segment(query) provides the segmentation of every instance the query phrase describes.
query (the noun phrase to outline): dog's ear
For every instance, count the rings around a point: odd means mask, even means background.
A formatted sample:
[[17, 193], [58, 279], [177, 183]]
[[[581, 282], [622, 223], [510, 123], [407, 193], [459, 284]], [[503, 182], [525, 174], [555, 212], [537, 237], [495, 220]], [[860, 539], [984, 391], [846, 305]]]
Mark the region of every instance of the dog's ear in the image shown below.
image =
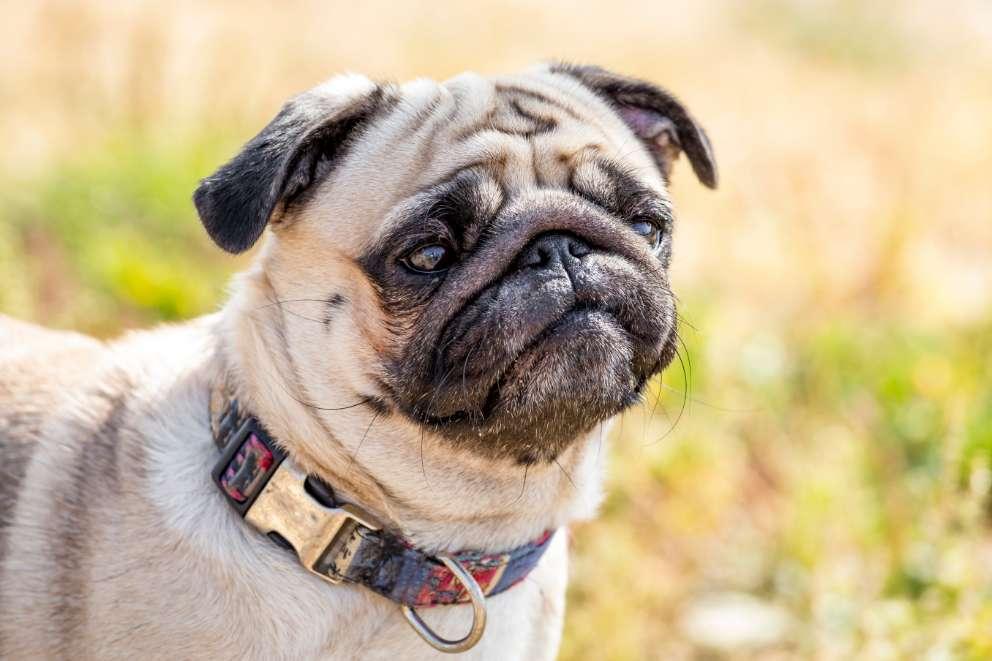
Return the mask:
[[231, 253], [240, 253], [254, 245], [270, 221], [274, 222], [290, 203], [329, 172], [335, 160], [341, 157], [348, 143], [383, 104], [384, 93], [382, 88], [364, 77], [351, 75], [335, 78], [288, 101], [275, 118], [230, 161], [201, 182], [194, 195], [194, 202], [207, 232], [219, 246]]
[[680, 152], [685, 152], [698, 179], [709, 188], [716, 188], [718, 179], [715, 158], [710, 142], [704, 130], [673, 95], [661, 88], [645, 81], [616, 74], [596, 66], [581, 66], [561, 63], [551, 65], [551, 71], [566, 74], [576, 78], [608, 102], [646, 146], [667, 179], [670, 175], [673, 162]]

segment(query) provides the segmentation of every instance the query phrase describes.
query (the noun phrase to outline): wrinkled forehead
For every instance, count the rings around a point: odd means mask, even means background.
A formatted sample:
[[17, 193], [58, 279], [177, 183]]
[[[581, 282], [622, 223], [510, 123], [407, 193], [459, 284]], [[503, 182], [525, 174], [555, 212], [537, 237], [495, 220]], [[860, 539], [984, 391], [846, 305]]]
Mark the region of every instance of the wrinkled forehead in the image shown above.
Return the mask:
[[326, 219], [355, 219], [356, 213], [364, 216], [361, 225], [375, 234], [396, 204], [472, 168], [491, 180], [507, 198], [542, 189], [567, 189], [576, 171], [593, 163], [610, 161], [621, 165], [645, 186], [664, 195], [665, 187], [657, 168], [633, 134], [604, 101], [571, 77], [538, 71], [509, 77], [491, 78], [466, 73], [441, 83], [419, 79], [400, 86], [393, 106], [362, 135], [321, 192], [320, 214]]
[[418, 81], [403, 87], [404, 97], [420, 105], [416, 114], [422, 119], [425, 109], [432, 118], [417, 127], [415, 118], [410, 124], [429, 155], [429, 163], [419, 184], [424, 185], [457, 169], [478, 166], [488, 167], [510, 195], [529, 188], [566, 187], [571, 172], [579, 163], [597, 157], [626, 162], [633, 169], [645, 168], [661, 184], [648, 157], [626, 126], [601, 99], [570, 77], [537, 72], [501, 78], [487, 78], [474, 74], [464, 74], [440, 84]]

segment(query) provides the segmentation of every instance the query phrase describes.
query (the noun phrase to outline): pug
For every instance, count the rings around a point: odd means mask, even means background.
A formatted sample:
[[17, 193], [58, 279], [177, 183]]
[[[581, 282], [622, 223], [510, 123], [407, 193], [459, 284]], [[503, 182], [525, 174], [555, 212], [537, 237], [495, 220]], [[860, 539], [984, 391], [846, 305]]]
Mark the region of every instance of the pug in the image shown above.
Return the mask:
[[639, 400], [646, 385], [676, 354], [676, 313], [668, 276], [674, 217], [667, 186], [674, 162], [682, 152], [703, 185], [716, 187], [716, 166], [707, 134], [677, 99], [658, 86], [594, 67], [550, 63], [508, 78], [464, 74], [442, 83], [379, 84], [359, 75], [339, 76], [292, 99], [233, 159], [202, 181], [193, 198], [206, 232], [221, 249], [239, 254], [269, 235], [221, 311], [186, 323], [126, 334], [110, 343], [0, 319], [0, 657], [11, 659], [412, 659], [416, 658], [547, 659], [557, 654], [565, 606], [568, 525], [593, 515], [601, 494], [601, 445], [612, 419]]

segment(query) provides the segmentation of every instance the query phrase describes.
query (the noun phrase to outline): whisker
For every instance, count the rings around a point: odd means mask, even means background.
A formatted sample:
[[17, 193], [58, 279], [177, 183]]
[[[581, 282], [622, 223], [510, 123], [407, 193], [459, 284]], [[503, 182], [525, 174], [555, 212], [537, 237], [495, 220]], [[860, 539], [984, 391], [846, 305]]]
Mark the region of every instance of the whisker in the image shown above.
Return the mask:
[[252, 309], [252, 311], [256, 311], [279, 305], [280, 306], [288, 303], [309, 302], [327, 304], [327, 299], [312, 299], [308, 298], [290, 299], [270, 299], [270, 303], [262, 305]]
[[324, 325], [324, 320], [314, 319], [287, 309], [284, 309], [283, 312], [290, 315], [303, 320]]
[[433, 491], [433, 487], [429, 481], [427, 474], [424, 451], [424, 446], [426, 430], [423, 426], [421, 426], [420, 449], [420, 463], [424, 480], [428, 487]]
[[524, 466], [524, 473], [520, 492], [515, 500], [511, 504], [515, 504], [522, 499], [525, 491], [530, 464]]
[[466, 386], [466, 373], [468, 364], [470, 360], [472, 354], [479, 345], [477, 344], [472, 346], [467, 354], [464, 362], [462, 368], [462, 392], [465, 392]]
[[676, 310], [676, 319], [677, 317], [679, 327], [685, 326], [689, 328], [693, 331], [697, 333], [699, 332], [698, 328], [695, 326], [679, 313]]
[[[689, 399], [686, 391], [683, 396], [679, 412], [675, 419], [671, 424], [668, 430], [651, 444], [660, 442], [673, 432], [682, 418], [686, 410]], [[683, 375], [683, 379], [686, 384], [687, 390], [690, 386], [689, 374], [688, 374], [685, 361], [682, 356], [682, 352], [677, 347], [675, 354], [678, 359]], [[684, 343], [678, 335], [676, 335], [683, 350], [687, 351]]]
[[350, 472], [357, 458], [357, 455], [369, 433], [374, 423], [381, 414], [377, 411], [372, 417], [363, 435], [352, 454], [349, 464], [348, 471]]
[[598, 464], [600, 462], [601, 456], [602, 447], [604, 438], [604, 423], [602, 420], [599, 425], [599, 434], [597, 442], [596, 459]]
[[686, 382], [686, 391], [691, 390], [691, 385], [693, 372], [693, 368], [691, 358], [691, 354], [681, 334], [676, 331], [676, 339], [681, 346], [685, 355], [685, 359], [688, 365], [688, 373], [685, 378]]
[[665, 385], [660, 377], [657, 381], [657, 393], [654, 404], [651, 411], [651, 417], [655, 416], [659, 407], [661, 407], [666, 417], [668, 417], [667, 412], [661, 403], [662, 395], [662, 391]]
[[366, 397], [355, 403], [339, 407], [323, 407], [298, 400], [303, 405], [316, 410], [327, 411], [340, 411], [350, 409], [370, 403], [373, 399], [369, 397]]
[[560, 463], [556, 456], [553, 460], [554, 462], [565, 476], [573, 488], [577, 490], [577, 486], [571, 476]]

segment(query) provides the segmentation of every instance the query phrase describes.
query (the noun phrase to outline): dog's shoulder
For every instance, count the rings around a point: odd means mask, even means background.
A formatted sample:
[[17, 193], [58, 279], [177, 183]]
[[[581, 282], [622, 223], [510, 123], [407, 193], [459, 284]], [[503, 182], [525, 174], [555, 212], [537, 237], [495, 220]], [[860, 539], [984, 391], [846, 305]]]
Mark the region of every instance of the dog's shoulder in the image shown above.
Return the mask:
[[107, 353], [105, 345], [96, 339], [74, 332], [51, 330], [0, 315], [0, 446], [6, 447], [14, 438], [29, 437], [47, 412], [54, 408], [60, 395], [68, 389], [81, 385], [92, 377], [94, 366], [101, 362]]
[[104, 344], [96, 339], [74, 332], [51, 330], [0, 315], [0, 445], [5, 446], [13, 438], [27, 435], [47, 410], [54, 407], [61, 392], [85, 382], [92, 376], [94, 366], [103, 360], [107, 352]]
[[[53, 330], [0, 315], [0, 385], [15, 381], [26, 382], [47, 382], [53, 380], [60, 382], [86, 374], [77, 369], [85, 361], [106, 349], [105, 345], [94, 338], [74, 332]], [[0, 387], [0, 397], [5, 391]]]
[[90, 344], [100, 345], [99, 341], [94, 338], [72, 331], [53, 330], [34, 324], [16, 319], [0, 313], [0, 341], [4, 342], [3, 349], [11, 348], [6, 343], [11, 341], [22, 343], [38, 344], [59, 342], [63, 343], [68, 340]]
[[[77, 333], [51, 330], [0, 315], [0, 447], [4, 460], [0, 466], [0, 495], [4, 503], [11, 502], [35, 446], [42, 437], [45, 424], [59, 409], [64, 393], [80, 386], [92, 377], [94, 367], [102, 361], [106, 353], [106, 347], [97, 340]], [[0, 506], [0, 529], [9, 524], [7, 506]]]

